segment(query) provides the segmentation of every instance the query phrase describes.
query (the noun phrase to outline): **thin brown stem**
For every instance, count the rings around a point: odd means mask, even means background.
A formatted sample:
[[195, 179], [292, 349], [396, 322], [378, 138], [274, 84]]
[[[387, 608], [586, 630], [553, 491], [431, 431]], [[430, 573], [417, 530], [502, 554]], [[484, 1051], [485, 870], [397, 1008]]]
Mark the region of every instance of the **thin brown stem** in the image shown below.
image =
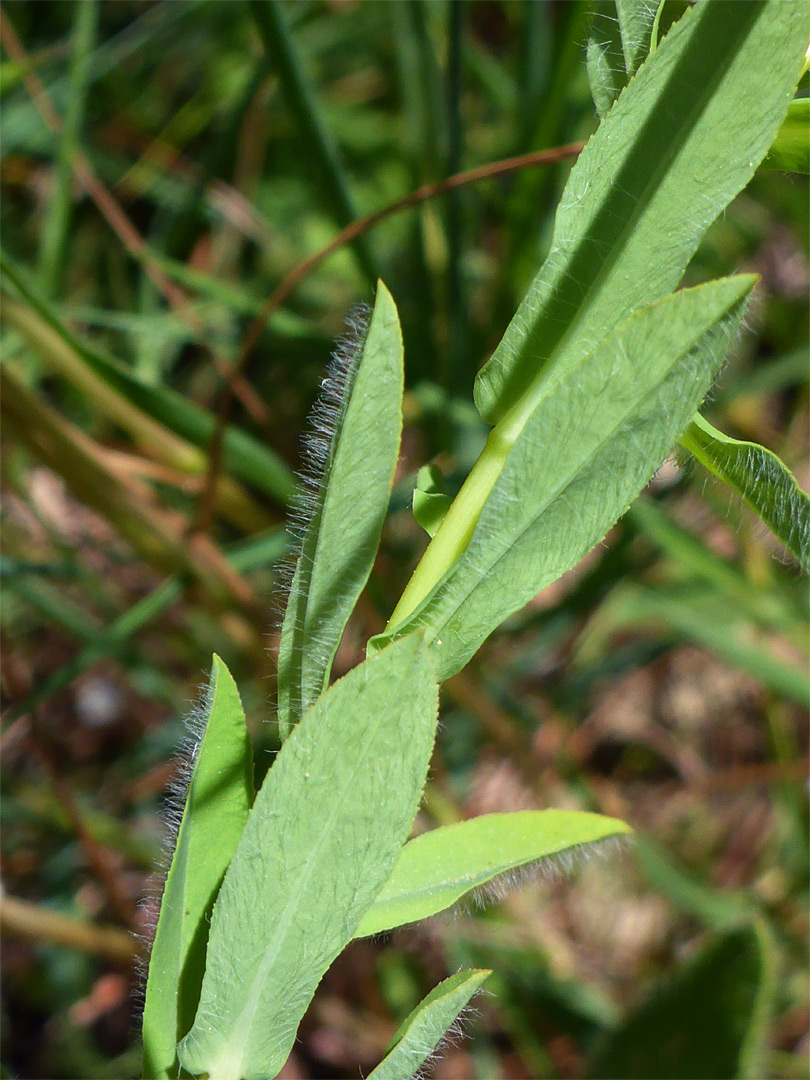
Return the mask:
[[526, 154], [491, 163], [453, 175], [439, 182], [423, 185], [407, 195], [351, 223], [338, 233], [331, 242], [292, 269], [268, 298], [260, 311], [252, 320], [243, 339], [238, 356], [223, 387], [217, 412], [217, 426], [209, 446], [209, 467], [193, 528], [198, 530], [207, 528], [213, 514], [213, 502], [217, 476], [221, 467], [223, 434], [230, 414], [234, 390], [233, 380], [239, 376], [257, 344], [268, 321], [305, 277], [337, 250], [350, 243], [388, 217], [469, 184], [501, 176], [527, 168], [550, 165], [578, 156], [584, 147], [584, 141]]
[[4, 894], [0, 902], [0, 928], [5, 933], [69, 948], [129, 965], [137, 954], [137, 942], [129, 934], [115, 927], [100, 925], [74, 918]]

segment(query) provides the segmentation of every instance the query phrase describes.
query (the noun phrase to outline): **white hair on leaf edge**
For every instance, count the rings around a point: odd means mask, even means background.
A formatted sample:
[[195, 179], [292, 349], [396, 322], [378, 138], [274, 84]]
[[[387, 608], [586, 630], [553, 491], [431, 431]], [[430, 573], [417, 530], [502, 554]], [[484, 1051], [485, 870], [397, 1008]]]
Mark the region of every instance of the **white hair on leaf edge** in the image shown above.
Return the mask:
[[185, 733], [174, 754], [174, 773], [164, 789], [164, 804], [161, 814], [164, 829], [153, 871], [148, 878], [139, 907], [139, 915], [142, 929], [136, 936], [141, 946], [135, 961], [135, 997], [137, 1013], [142, 1012], [151, 953], [158, 922], [165, 883], [171, 866], [185, 809], [188, 792], [201, 744], [205, 734], [212, 707], [215, 687], [212, 669], [207, 679], [199, 685], [196, 698], [183, 718]]
[[[320, 391], [308, 417], [308, 430], [302, 439], [301, 463], [297, 474], [298, 488], [290, 504], [287, 531], [291, 538], [290, 554], [277, 569], [275, 597], [275, 631], [277, 639], [281, 632], [296, 568], [300, 560], [306, 558], [306, 540], [311, 528], [316, 528], [329, 477], [329, 469], [351, 395], [368, 333], [372, 309], [366, 304], [358, 304], [351, 309], [346, 318], [346, 330], [336, 343], [326, 372], [320, 383]], [[308, 643], [308, 648], [316, 653], [325, 653], [330, 643], [313, 640]]]

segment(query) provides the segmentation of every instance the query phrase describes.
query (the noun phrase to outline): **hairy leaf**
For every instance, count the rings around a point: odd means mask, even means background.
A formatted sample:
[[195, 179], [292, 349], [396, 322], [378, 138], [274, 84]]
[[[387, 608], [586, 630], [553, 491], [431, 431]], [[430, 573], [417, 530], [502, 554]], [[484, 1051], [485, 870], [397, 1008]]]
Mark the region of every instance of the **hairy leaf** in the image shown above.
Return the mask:
[[457, 1018], [490, 974], [490, 970], [467, 970], [458, 972], [435, 987], [409, 1015], [399, 1029], [385, 1058], [369, 1076], [367, 1080], [406, 1080], [415, 1076], [440, 1045], [445, 1036], [449, 1034]]
[[545, 810], [484, 815], [425, 833], [408, 842], [402, 850], [391, 875], [358, 927], [357, 936], [366, 936], [431, 916], [451, 906], [472, 890], [490, 887], [493, 892], [520, 868], [592, 843], [627, 834], [631, 830], [623, 822], [592, 813]]
[[286, 740], [257, 797], [214, 908], [200, 1006], [192, 1029], [179, 1048], [181, 1065], [195, 1076], [205, 1072], [222, 1080], [268, 1080], [281, 1068], [294, 1042], [296, 1028], [324, 971], [355, 933], [360, 920], [387, 879], [412, 824], [426, 776], [436, 728], [437, 689], [427, 649], [419, 635], [414, 635], [354, 669], [322, 695]]
[[[743, 275], [682, 291], [637, 312], [579, 363], [545, 383], [534, 400], [525, 400], [522, 415], [516, 411], [492, 431], [486, 448], [466, 485], [474, 498], [479, 479], [483, 488], [483, 506], [467, 541], [450, 568], [412, 612], [373, 644], [423, 628], [427, 633], [442, 680], [460, 670], [489, 633], [546, 585], [554, 581], [602, 538], [662, 462], [712, 383], [738, 324], [745, 297], [756, 279]], [[465, 493], [463, 488], [432, 543], [438, 545]]]
[[596, 10], [587, 45], [586, 64], [592, 95], [600, 117], [605, 117], [622, 89], [637, 70], [649, 51], [651, 34], [659, 0], [602, 0]]
[[205, 960], [209, 916], [218, 888], [241, 835], [253, 797], [253, 766], [251, 749], [238, 690], [224, 663], [216, 655], [200, 722], [206, 726], [194, 762], [176, 845], [164, 890], [150, 962], [143, 1019], [144, 1078], [178, 1077], [176, 1043], [191, 1028], [198, 1001]]
[[372, 568], [386, 512], [400, 442], [403, 381], [402, 341], [394, 299], [380, 281], [373, 315], [364, 341], [355, 343], [352, 351], [340, 360], [346, 366], [329, 376], [337, 382], [336, 393], [318, 417], [323, 454], [312, 490], [305, 495], [312, 505], [304, 505], [306, 523], [286, 609], [279, 647], [278, 674], [278, 715], [282, 739], [323, 690], [345, 625]]
[[806, 14], [801, 4], [764, 0], [735, 4], [720, 0], [704, 0], [686, 13], [639, 70], [575, 164], [559, 205], [550, 255], [530, 287], [496, 351], [476, 379], [476, 402], [483, 417], [493, 424], [502, 418], [536, 381], [546, 378], [553, 367], [571, 368], [631, 312], [673, 290], [706, 229], [747, 182], [771, 144], [791, 99], [807, 43]]
[[783, 543], [806, 573], [810, 573], [810, 496], [799, 486], [791, 473], [776, 455], [759, 444], [732, 439], [716, 429], [698, 414], [681, 437], [680, 444], [709, 471], [735, 490]]

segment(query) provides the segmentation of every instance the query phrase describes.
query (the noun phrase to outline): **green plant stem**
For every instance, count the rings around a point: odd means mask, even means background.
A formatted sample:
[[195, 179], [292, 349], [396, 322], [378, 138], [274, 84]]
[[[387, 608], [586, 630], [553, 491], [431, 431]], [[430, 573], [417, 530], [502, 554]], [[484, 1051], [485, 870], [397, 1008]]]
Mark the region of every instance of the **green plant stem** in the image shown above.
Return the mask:
[[76, 0], [74, 9], [73, 44], [70, 68], [67, 106], [60, 140], [54, 189], [43, 228], [40, 256], [39, 276], [42, 289], [46, 295], [56, 295], [63, 269], [71, 216], [73, 172], [72, 161], [79, 144], [89, 83], [90, 61], [96, 38], [98, 19], [98, 0]]
[[445, 574], [468, 545], [484, 505], [504, 466], [510, 451], [536, 407], [545, 379], [542, 369], [522, 396], [506, 413], [490, 432], [484, 447], [475, 464], [436, 532], [406, 587], [386, 627], [387, 632], [413, 612]]
[[36, 942], [44, 942], [77, 950], [92, 955], [98, 955], [118, 963], [130, 964], [137, 953], [136, 940], [127, 933], [114, 927], [96, 925], [5, 895], [0, 902], [0, 926], [5, 933], [28, 938]]
[[385, 629], [390, 630], [412, 613], [449, 569], [467, 546], [486, 500], [493, 488], [501, 472], [510, 449], [519, 431], [509, 431], [509, 413], [490, 433], [483, 450], [417, 566]]

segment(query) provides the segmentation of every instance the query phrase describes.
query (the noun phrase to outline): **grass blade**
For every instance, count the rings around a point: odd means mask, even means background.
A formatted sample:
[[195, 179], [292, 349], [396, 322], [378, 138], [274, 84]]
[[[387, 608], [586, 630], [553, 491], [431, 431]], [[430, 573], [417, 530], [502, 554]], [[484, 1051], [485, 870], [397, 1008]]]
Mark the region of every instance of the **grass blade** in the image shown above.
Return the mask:
[[369, 1076], [367, 1080], [402, 1080], [416, 1076], [454, 1026], [456, 1020], [491, 972], [487, 970], [467, 970], [458, 972], [435, 987], [409, 1015], [400, 1027], [385, 1058]]
[[[338, 224], [343, 227], [360, 216], [351, 194], [343, 165], [328, 128], [320, 113], [315, 93], [305, 74], [284, 12], [278, 0], [251, 0], [250, 7], [264, 47], [274, 63], [289, 106], [301, 131], [302, 151], [307, 159], [313, 160], [322, 191]], [[379, 275], [367, 237], [362, 236], [355, 239], [352, 245], [365, 276], [373, 286]]]
[[[4, 716], [5, 723], [10, 724], [19, 716], [32, 711], [52, 695], [61, 691], [88, 668], [104, 657], [118, 656], [132, 637], [179, 600], [187, 583], [187, 578], [178, 576], [167, 580], [97, 632], [90, 623], [79, 636], [88, 641], [70, 660], [38, 682], [35, 687], [24, 699], [7, 710]], [[280, 526], [234, 544], [224, 550], [229, 564], [240, 573], [280, 562], [287, 552], [288, 540], [285, 531]], [[17, 583], [9, 581], [6, 573], [6, 587], [15, 589], [31, 603], [43, 603], [40, 595], [32, 596], [30, 587], [24, 592]], [[75, 634], [77, 623], [73, 619], [70, 624], [71, 632]]]
[[[95, 372], [123, 394], [131, 404], [143, 410], [146, 414], [200, 449], [208, 449], [216, 424], [214, 417], [171, 388], [151, 385], [137, 378], [125, 365], [84, 343], [66, 328], [50, 304], [26, 283], [24, 274], [4, 252], [0, 251], [0, 268], [38, 316], [71, 350], [80, 355]], [[295, 486], [292, 473], [284, 461], [252, 436], [238, 428], [228, 427], [224, 434], [224, 464], [228, 472], [283, 504], [291, 499]]]
[[727, 616], [726, 598], [720, 594], [702, 589], [699, 595], [691, 597], [659, 589], [655, 591], [635, 586], [629, 586], [615, 595], [600, 617], [604, 625], [609, 622], [618, 628], [643, 622], [663, 622], [688, 638], [701, 644], [775, 693], [806, 708], [810, 702], [810, 681], [806, 672], [781, 658], [763, 643], [751, 640], [750, 625], [737, 618]]
[[338, 354], [335, 367], [324, 385], [337, 393], [337, 400], [325, 401], [315, 421], [323, 430], [313, 448], [322, 459], [318, 473], [302, 500], [307, 522], [287, 604], [279, 648], [278, 673], [278, 715], [282, 739], [323, 690], [345, 625], [370, 573], [379, 542], [399, 449], [403, 384], [402, 342], [395, 303], [384, 285], [379, 282], [376, 303], [365, 339], [350, 346], [345, 357]]
[[761, 1077], [760, 1060], [765, 1024], [772, 1007], [775, 988], [775, 948], [764, 925], [757, 922], [714, 934], [700, 953], [678, 971], [673, 979], [648, 996], [618, 1027], [608, 1032], [591, 1062], [586, 1075], [595, 1078], [611, 1076], [658, 1078]]
[[150, 962], [143, 1019], [144, 1077], [153, 1080], [178, 1076], [176, 1043], [190, 1029], [196, 1010], [205, 963], [209, 914], [224, 874], [242, 833], [253, 798], [253, 758], [239, 693], [224, 663], [215, 655], [200, 724], [205, 726], [190, 781], [171, 866], [166, 881]]
[[75, 0], [68, 96], [56, 167], [56, 180], [43, 225], [39, 257], [39, 275], [42, 289], [48, 295], [55, 295], [61, 278], [70, 226], [73, 181], [72, 158], [79, 145], [91, 69], [90, 59], [94, 49], [98, 19], [98, 0]]
[[776, 455], [759, 444], [732, 439], [716, 429], [698, 414], [681, 437], [680, 444], [710, 472], [736, 491], [744, 501], [766, 524], [795, 558], [805, 573], [810, 573], [810, 496], [800, 488], [792, 474]]
[[[792, 95], [806, 45], [805, 20], [801, 5], [762, 0], [735, 6], [720, 0], [705, 0], [685, 14], [638, 73], [578, 159], [565, 190], [557, 216], [550, 255], [528, 291], [496, 351], [476, 379], [476, 402], [483, 417], [494, 424], [556, 366], [567, 370], [632, 312], [674, 289], [706, 228], [747, 182], [773, 140]], [[701, 178], [697, 197], [694, 178]]]
[[204, 536], [189, 543], [183, 520], [164, 511], [156, 505], [149, 489], [137, 481], [113, 471], [103, 459], [96, 444], [33, 393], [9, 363], [0, 366], [0, 384], [4, 419], [17, 438], [62, 476], [78, 497], [99, 512], [124, 536], [149, 564], [171, 572], [184, 572], [196, 579], [217, 604], [247, 606], [254, 604], [252, 592], [242, 578], [226, 562], [217, 548]]
[[257, 797], [214, 908], [200, 1005], [193, 1029], [180, 1045], [180, 1064], [195, 1076], [204, 1072], [220, 1080], [264, 1080], [277, 1074], [294, 1042], [296, 1028], [326, 968], [353, 936], [360, 920], [389, 875], [418, 807], [433, 745], [437, 715], [437, 690], [427, 650], [417, 634], [354, 669], [324, 693], [286, 740]]
[[450, 907], [472, 890], [489, 888], [492, 894], [517, 870], [583, 846], [629, 833], [629, 827], [622, 822], [593, 813], [546, 810], [490, 814], [435, 829], [411, 840], [403, 848], [390, 877], [361, 922], [355, 936], [362, 937], [426, 918]]

